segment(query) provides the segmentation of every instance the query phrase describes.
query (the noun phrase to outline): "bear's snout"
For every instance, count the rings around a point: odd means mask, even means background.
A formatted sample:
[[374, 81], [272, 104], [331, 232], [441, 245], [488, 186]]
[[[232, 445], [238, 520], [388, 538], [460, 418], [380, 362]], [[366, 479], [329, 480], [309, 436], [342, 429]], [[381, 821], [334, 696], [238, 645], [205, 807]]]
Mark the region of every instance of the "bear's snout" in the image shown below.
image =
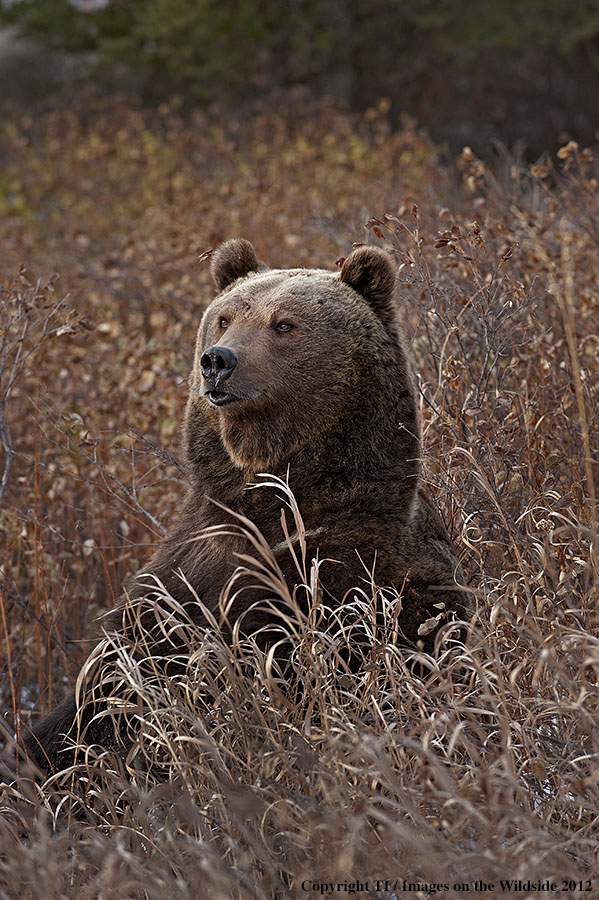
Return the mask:
[[225, 347], [214, 346], [206, 350], [202, 355], [200, 361], [202, 376], [216, 388], [230, 377], [238, 364], [238, 359], [235, 352]]

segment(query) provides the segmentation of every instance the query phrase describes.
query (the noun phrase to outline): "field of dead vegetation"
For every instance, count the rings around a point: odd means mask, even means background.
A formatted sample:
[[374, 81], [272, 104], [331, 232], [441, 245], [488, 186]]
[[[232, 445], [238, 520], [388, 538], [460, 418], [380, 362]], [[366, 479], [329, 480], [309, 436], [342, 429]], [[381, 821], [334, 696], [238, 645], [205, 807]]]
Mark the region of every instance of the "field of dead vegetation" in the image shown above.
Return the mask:
[[[171, 683], [149, 678], [142, 687], [147, 700], [138, 754], [128, 772], [98, 759], [76, 774], [86, 814], [64, 784], [33, 785], [20, 764], [16, 780], [3, 771], [0, 804], [0, 897], [181, 900], [328, 896], [398, 897], [467, 896], [599, 896], [599, 523], [599, 166], [592, 153], [570, 142], [552, 159], [528, 167], [500, 150], [485, 163], [468, 151], [448, 161], [413, 127], [391, 131], [384, 106], [354, 118], [325, 105], [233, 121], [217, 110], [184, 118], [175, 101], [150, 112], [122, 98], [87, 101], [34, 116], [5, 110], [0, 126], [0, 688], [4, 741], [62, 698], [89, 653], [98, 615], [114, 605], [125, 580], [143, 567], [171, 520], [185, 485], [177, 439], [197, 325], [212, 292], [204, 253], [229, 236], [247, 236], [269, 265], [333, 268], [357, 241], [391, 249], [398, 263], [403, 318], [418, 378], [425, 444], [425, 479], [456, 541], [477, 611], [464, 634], [450, 628], [440, 636], [437, 656], [415, 666], [393, 639], [393, 611], [377, 595], [357, 594], [347, 620], [301, 622], [290, 634], [294, 665], [283, 673], [248, 640], [230, 651], [219, 636], [186, 624], [190, 651], [189, 669]], [[336, 647], [357, 632], [370, 634], [374, 646], [357, 675], [346, 673]], [[269, 551], [256, 542], [255, 561], [269, 568]]]

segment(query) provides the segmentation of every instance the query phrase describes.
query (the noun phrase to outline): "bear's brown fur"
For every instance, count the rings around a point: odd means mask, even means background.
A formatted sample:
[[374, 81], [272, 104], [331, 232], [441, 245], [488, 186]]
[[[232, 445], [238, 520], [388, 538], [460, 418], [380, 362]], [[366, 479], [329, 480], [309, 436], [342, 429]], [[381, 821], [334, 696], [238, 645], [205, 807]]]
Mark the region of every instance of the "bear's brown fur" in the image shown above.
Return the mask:
[[[214, 500], [254, 522], [272, 548], [281, 547], [281, 501], [273, 490], [247, 490], [261, 472], [288, 476], [305, 523], [309, 558], [319, 554], [323, 584], [340, 604], [351, 589], [364, 583], [366, 569], [373, 569], [377, 585], [403, 590], [400, 627], [407, 645], [419, 641], [419, 625], [439, 612], [438, 604], [460, 611], [460, 592], [456, 586], [458, 563], [441, 518], [420, 485], [421, 443], [415, 384], [403, 344], [394, 297], [395, 272], [390, 256], [381, 250], [363, 246], [350, 254], [338, 274], [321, 270], [271, 270], [259, 262], [250, 242], [230, 239], [213, 254], [212, 275], [219, 293], [207, 309], [200, 324], [184, 426], [184, 445], [190, 485], [176, 526], [147, 567], [180, 602], [189, 602], [189, 589], [178, 573], [182, 572], [205, 606], [218, 614], [220, 594], [236, 567], [242, 539], [229, 534], [189, 540], [200, 531], [221, 524], [227, 516]], [[26, 742], [30, 754], [42, 769], [65, 766], [69, 754], [59, 753], [75, 716], [75, 699], [70, 698], [36, 728]], [[268, 613], [248, 609], [257, 599], [250, 588], [239, 595], [229, 619], [245, 613], [242, 630], [249, 634], [268, 624]], [[294, 560], [283, 544], [278, 561], [291, 587], [298, 580]], [[125, 602], [130, 606], [143, 596], [144, 587], [133, 582]], [[112, 617], [112, 629], [123, 629], [122, 610]]]

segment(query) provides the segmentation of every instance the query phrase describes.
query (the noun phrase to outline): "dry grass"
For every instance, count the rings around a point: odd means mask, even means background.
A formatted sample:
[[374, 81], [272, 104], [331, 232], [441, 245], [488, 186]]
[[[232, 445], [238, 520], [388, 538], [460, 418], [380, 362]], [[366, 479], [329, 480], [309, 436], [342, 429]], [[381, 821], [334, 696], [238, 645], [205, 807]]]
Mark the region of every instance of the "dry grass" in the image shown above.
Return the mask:
[[[109, 757], [81, 761], [73, 797], [63, 783], [34, 787], [22, 773], [2, 797], [0, 884], [5, 897], [199, 898], [310, 897], [301, 882], [368, 882], [360, 896], [432, 896], [403, 888], [402, 880], [430, 884], [489, 881], [502, 896], [527, 896], [513, 887], [500, 891], [500, 879], [594, 881], [589, 893], [566, 884], [561, 897], [593, 896], [597, 889], [599, 663], [597, 494], [599, 346], [599, 209], [596, 162], [573, 145], [563, 149], [557, 169], [545, 163], [529, 169], [501, 155], [490, 168], [465, 151], [455, 167], [441, 164], [426, 141], [409, 130], [392, 136], [379, 113], [358, 123], [322, 109], [289, 125], [274, 115], [239, 126], [216, 117], [186, 125], [170, 107], [153, 116], [121, 104], [110, 111], [56, 112], [36, 122], [7, 117], [3, 204], [6, 265], [27, 260], [42, 284], [8, 280], [2, 297], [2, 360], [0, 395], [4, 469], [11, 457], [2, 506], [2, 701], [8, 719], [25, 729], [33, 706], [46, 707], [74, 679], [90, 648], [80, 642], [95, 615], [113, 604], [126, 577], [144, 563], [177, 503], [183, 477], [172, 447], [199, 314], [210, 293], [195, 257], [224, 236], [246, 235], [271, 264], [329, 265], [366, 235], [397, 253], [408, 336], [419, 377], [426, 444], [426, 480], [451, 525], [478, 609], [465, 635], [449, 628], [440, 638], [438, 657], [415, 666], [393, 639], [396, 608], [368, 585], [325, 627], [316, 603], [306, 622], [294, 610], [280, 625], [293, 662], [282, 671], [250, 641], [225, 646], [216, 627], [200, 633], [157, 585], [152, 592], [157, 618], [185, 635], [190, 651], [182, 671], [168, 681], [156, 677], [149, 659], [141, 673], [132, 647], [103, 645], [104, 676], [121, 679], [121, 702], [142, 733], [125, 767]], [[255, 533], [251, 561], [286, 596], [268, 552]], [[364, 645], [364, 664], [352, 675], [342, 664], [346, 640]], [[55, 266], [71, 293], [64, 306], [46, 281]], [[314, 592], [318, 576], [310, 560], [299, 561]], [[43, 310], [56, 316], [46, 329]]]

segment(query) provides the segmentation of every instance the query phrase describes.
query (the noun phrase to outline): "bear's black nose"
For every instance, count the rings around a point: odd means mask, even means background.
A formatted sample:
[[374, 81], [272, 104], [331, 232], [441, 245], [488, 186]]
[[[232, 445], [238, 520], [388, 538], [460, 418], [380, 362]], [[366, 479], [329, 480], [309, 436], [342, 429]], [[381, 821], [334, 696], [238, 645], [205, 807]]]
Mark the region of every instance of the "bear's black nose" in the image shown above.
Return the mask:
[[217, 386], [229, 378], [238, 364], [238, 360], [236, 354], [228, 348], [215, 346], [207, 349], [202, 355], [200, 361], [202, 374], [205, 379]]

